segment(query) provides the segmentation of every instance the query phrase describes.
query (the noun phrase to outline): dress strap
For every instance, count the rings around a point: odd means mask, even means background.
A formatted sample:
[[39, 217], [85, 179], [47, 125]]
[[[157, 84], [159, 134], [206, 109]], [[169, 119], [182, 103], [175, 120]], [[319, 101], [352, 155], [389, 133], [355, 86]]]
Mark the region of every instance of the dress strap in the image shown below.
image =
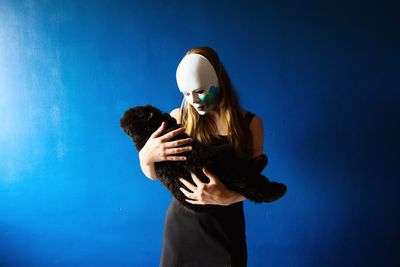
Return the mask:
[[255, 115], [254, 113], [247, 111], [247, 113], [246, 113], [244, 118], [247, 125], [250, 125], [251, 121]]

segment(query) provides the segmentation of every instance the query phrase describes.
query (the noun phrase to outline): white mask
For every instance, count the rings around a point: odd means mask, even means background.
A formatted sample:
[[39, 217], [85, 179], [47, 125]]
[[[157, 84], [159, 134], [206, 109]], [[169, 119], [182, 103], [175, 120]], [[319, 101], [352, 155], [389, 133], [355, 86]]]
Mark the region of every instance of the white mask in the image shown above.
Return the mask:
[[186, 101], [192, 105], [201, 116], [209, 112], [216, 104], [218, 100], [218, 77], [212, 65], [204, 56], [197, 54], [189, 54], [184, 57], [178, 66], [176, 73], [176, 78], [179, 89], [184, 95]]

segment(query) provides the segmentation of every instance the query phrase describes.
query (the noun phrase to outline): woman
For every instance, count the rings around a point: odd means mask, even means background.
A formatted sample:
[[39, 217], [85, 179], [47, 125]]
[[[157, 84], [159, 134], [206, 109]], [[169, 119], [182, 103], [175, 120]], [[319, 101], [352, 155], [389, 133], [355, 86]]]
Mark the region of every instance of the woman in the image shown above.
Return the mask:
[[[217, 54], [213, 49], [206, 47], [200, 47], [189, 50], [178, 66], [176, 76], [179, 89], [184, 95], [184, 100], [181, 108], [174, 109], [171, 114], [183, 127], [174, 131], [164, 134], [164, 123], [153, 134], [139, 153], [140, 164], [144, 174], [151, 179], [157, 179], [154, 168], [154, 163], [167, 160], [177, 161], [186, 159], [180, 153], [191, 150], [190, 143], [193, 138], [200, 142], [217, 144], [228, 143], [249, 158], [260, 155], [263, 151], [263, 127], [260, 118], [240, 107], [237, 96], [226, 72]], [[246, 198], [238, 193], [227, 189], [218, 178], [207, 170], [203, 169], [204, 174], [210, 179], [209, 183], [203, 183], [192, 173], [194, 184], [181, 179], [182, 191], [186, 196], [189, 203], [200, 205], [217, 204], [219, 208], [200, 214], [193, 214], [184, 209], [174, 199], [168, 209], [165, 224], [162, 256], [160, 266], [246, 266], [247, 260], [247, 253], [245, 233], [245, 224], [242, 201]], [[175, 136], [182, 132], [186, 132], [192, 138], [176, 141], [169, 141]]]

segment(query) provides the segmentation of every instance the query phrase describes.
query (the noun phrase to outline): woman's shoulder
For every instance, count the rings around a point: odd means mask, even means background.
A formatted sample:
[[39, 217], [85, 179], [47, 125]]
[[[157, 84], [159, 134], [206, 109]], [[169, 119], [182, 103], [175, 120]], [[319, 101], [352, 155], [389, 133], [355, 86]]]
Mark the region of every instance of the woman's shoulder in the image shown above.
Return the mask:
[[263, 123], [260, 117], [254, 113], [247, 110], [242, 109], [241, 112], [251, 131], [252, 132], [259, 132], [257, 133], [263, 132]]
[[256, 115], [252, 112], [248, 110], [242, 108], [241, 110], [240, 110], [243, 117], [248, 116], [250, 114], [254, 116]]
[[170, 114], [171, 116], [176, 119], [177, 123], [180, 124], [181, 122], [181, 108], [176, 108], [174, 109], [170, 112]]
[[256, 123], [257, 124], [261, 122], [261, 119], [254, 113], [250, 111], [243, 109], [241, 109], [241, 113], [243, 117], [248, 124], [249, 125]]
[[243, 114], [245, 119], [249, 126], [250, 131], [252, 136], [253, 144], [252, 152], [253, 156], [257, 156], [263, 153], [264, 137], [264, 127], [261, 118], [254, 113], [244, 110]]

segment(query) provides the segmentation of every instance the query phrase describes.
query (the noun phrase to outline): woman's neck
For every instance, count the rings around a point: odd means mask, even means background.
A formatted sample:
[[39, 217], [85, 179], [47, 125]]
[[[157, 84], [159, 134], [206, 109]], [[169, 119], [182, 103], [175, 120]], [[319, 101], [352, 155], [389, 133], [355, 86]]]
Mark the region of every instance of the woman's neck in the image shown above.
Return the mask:
[[208, 112], [206, 116], [208, 116], [215, 124], [217, 128], [217, 134], [220, 135], [226, 135], [226, 130], [224, 129], [225, 127], [224, 123], [222, 120], [219, 112], [214, 110], [212, 110]]
[[[218, 130], [218, 135], [224, 135], [224, 136], [228, 135], [228, 130], [224, 121], [225, 118], [222, 118], [219, 112], [215, 111], [210, 111], [208, 115], [210, 116], [216, 125]], [[244, 117], [246, 113], [246, 111], [242, 109], [240, 111], [242, 116]]]

